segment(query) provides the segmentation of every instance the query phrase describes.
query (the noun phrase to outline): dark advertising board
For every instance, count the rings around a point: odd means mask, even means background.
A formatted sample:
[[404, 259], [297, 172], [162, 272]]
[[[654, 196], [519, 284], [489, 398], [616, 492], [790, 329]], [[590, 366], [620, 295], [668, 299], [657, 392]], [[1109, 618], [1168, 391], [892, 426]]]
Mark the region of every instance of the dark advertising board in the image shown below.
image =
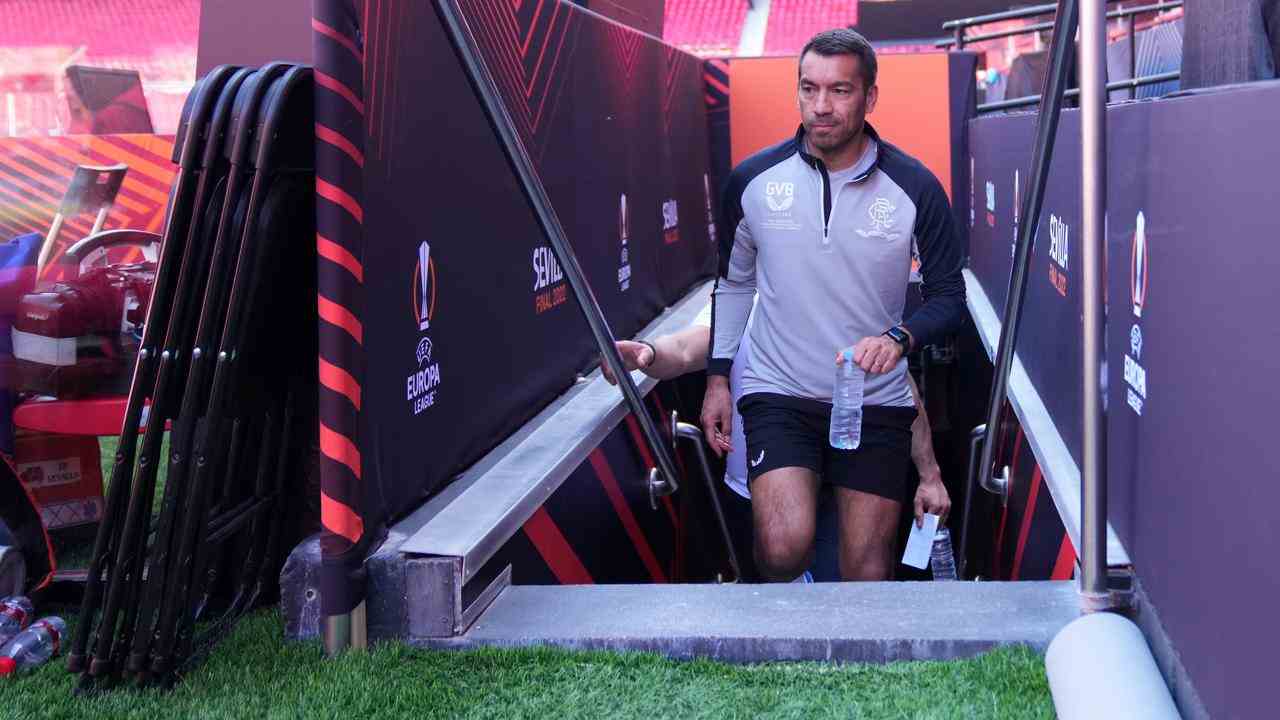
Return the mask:
[[[1280, 293], [1274, 184], [1280, 157], [1270, 126], [1280, 107], [1280, 84], [1273, 83], [1112, 107], [1108, 113], [1108, 195], [1106, 393], [1110, 520], [1125, 546], [1141, 582], [1208, 712], [1215, 717], [1253, 717], [1267, 709], [1265, 645], [1257, 643], [1258, 628], [1270, 627], [1280, 580], [1272, 559], [1278, 541], [1272, 510], [1280, 500], [1280, 464], [1271, 452], [1274, 408], [1280, 403], [1280, 328], [1273, 319]], [[1018, 353], [1066, 444], [1079, 463], [1081, 385], [1079, 115], [1064, 113], [1032, 265]], [[977, 119], [971, 125], [976, 197], [971, 267], [1000, 312], [1008, 280], [1015, 173], [1025, 179], [1029, 167], [1034, 116]]]
[[[365, 272], [364, 348], [367, 366], [361, 440], [367, 480], [393, 518], [409, 510], [535, 414], [595, 361], [595, 347], [565, 277], [530, 211], [430, 4], [391, 1], [370, 7], [366, 51]], [[708, 165], [699, 63], [651, 38], [565, 3], [521, 4], [465, 0], [461, 5], [514, 123], [526, 145], [595, 295], [617, 337], [632, 336], [711, 268], [703, 187]]]

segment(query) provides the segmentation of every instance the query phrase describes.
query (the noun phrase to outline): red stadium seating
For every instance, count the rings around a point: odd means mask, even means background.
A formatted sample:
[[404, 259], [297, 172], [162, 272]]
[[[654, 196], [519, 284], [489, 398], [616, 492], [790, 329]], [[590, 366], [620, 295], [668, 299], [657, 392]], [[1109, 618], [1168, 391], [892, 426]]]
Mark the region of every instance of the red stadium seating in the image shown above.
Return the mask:
[[746, 0], [668, 0], [665, 7], [664, 24], [664, 41], [701, 56], [726, 56], [734, 54], [738, 45], [749, 6]]
[[858, 0], [772, 0], [765, 40], [764, 55], [797, 55], [808, 40], [817, 32], [838, 27], [846, 27], [856, 23]]
[[[187, 91], [194, 81], [200, 0], [0, 0], [0, 56], [25, 59], [19, 72], [30, 78], [46, 75], [50, 82], [60, 83], [60, 68], [64, 63], [139, 70], [152, 119], [157, 132], [173, 133]], [[0, 63], [0, 95], [12, 95], [16, 135], [65, 133], [68, 115], [64, 96], [50, 87], [24, 88], [6, 75], [4, 63]], [[9, 117], [0, 122], [0, 136], [10, 134]]]

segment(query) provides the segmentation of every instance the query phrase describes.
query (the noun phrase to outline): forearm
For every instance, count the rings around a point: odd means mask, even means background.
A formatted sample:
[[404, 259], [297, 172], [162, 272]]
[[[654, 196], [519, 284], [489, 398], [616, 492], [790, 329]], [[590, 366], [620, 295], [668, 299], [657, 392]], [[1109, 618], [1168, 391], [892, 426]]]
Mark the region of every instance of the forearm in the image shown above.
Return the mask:
[[912, 376], [908, 370], [907, 377], [918, 412], [911, 428], [912, 433], [911, 452], [912, 460], [922, 481], [927, 480], [940, 479], [940, 469], [937, 462], [932, 442], [931, 428], [926, 410], [921, 400], [918, 388]]
[[656, 379], [663, 380], [673, 379], [687, 373], [699, 371], [705, 368], [710, 332], [709, 328], [696, 326], [656, 338], [653, 342], [655, 356], [652, 362], [642, 369], [645, 374]]

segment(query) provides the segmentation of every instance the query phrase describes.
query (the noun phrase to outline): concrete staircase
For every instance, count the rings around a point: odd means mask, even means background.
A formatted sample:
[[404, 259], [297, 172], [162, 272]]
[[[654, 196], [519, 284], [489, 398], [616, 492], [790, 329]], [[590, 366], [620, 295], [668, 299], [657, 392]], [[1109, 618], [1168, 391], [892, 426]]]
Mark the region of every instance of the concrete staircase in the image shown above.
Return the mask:
[[515, 586], [506, 588], [465, 633], [452, 638], [408, 638], [415, 644], [438, 648], [549, 645], [575, 649], [650, 651], [681, 659], [700, 657], [732, 662], [799, 661], [879, 662], [952, 659], [976, 655], [999, 646], [1022, 644], [1043, 652], [1057, 631], [1081, 614], [1073, 582], [886, 582], [820, 584]]

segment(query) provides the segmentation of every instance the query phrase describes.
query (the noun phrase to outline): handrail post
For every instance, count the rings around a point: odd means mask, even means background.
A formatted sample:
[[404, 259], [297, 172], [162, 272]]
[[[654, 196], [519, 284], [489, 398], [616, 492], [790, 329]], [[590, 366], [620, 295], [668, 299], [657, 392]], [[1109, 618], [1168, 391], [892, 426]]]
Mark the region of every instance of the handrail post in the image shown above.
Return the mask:
[[962, 25], [958, 25], [954, 31], [954, 39], [956, 51], [962, 51], [964, 48], [966, 26]]
[[[1128, 16], [1128, 43], [1130, 52], [1129, 65], [1129, 80], [1133, 82], [1137, 78], [1136, 74], [1137, 66], [1136, 25], [1137, 17], [1135, 13]], [[1136, 99], [1137, 86], [1135, 85], [1130, 88], [1130, 99]]]
[[1107, 182], [1106, 159], [1106, 16], [1104, 0], [1084, 0], [1081, 16], [1080, 92], [1082, 128], [1083, 288], [1083, 404], [1082, 529], [1081, 550], [1083, 570], [1081, 592], [1087, 611], [1106, 607], [1107, 587], [1107, 491], [1105, 427], [1100, 378], [1105, 335], [1103, 262], [1106, 250], [1106, 204]]

